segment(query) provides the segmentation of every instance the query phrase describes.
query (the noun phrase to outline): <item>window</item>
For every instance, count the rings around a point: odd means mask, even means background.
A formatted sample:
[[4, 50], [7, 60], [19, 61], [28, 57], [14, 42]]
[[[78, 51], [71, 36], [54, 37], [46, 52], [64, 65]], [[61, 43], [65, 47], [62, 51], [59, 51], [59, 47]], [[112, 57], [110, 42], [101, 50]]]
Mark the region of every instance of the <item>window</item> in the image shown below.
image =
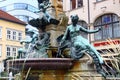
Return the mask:
[[28, 4], [22, 3], [15, 3], [14, 5], [14, 9], [24, 9], [28, 10], [32, 12], [38, 11], [39, 10], [35, 7]]
[[20, 41], [22, 38], [22, 33], [20, 31], [18, 34], [18, 40]]
[[[87, 24], [85, 21], [79, 21], [78, 24], [87, 29], [88, 29]], [[84, 32], [81, 32], [81, 35], [85, 38], [87, 39], [88, 38], [88, 34]]]
[[27, 4], [21, 3], [15, 3], [14, 5], [14, 9], [27, 9]]
[[14, 3], [14, 4], [3, 6], [5, 7], [0, 7], [0, 9], [4, 11], [8, 11], [16, 9], [18, 10], [18, 9], [31, 11], [32, 12], [38, 11], [38, 8], [35, 7], [28, 4], [22, 3]]
[[2, 7], [0, 7], [1, 10], [6, 11], [6, 6]]
[[9, 30], [7, 30], [7, 39], [11, 39], [11, 31]]
[[7, 38], [8, 40], [12, 40], [17, 41], [22, 39], [22, 32], [16, 30], [8, 29], [7, 32]]
[[17, 48], [13, 47], [12, 50], [12, 52], [14, 57], [17, 56]]
[[0, 0], [0, 2], [4, 1], [6, 0]]
[[10, 57], [11, 55], [11, 54], [10, 50], [11, 52], [10, 47], [7, 47], [7, 51], [6, 49], [7, 53], [7, 57]]
[[77, 0], [77, 6], [78, 8], [83, 6], [83, 0]]
[[30, 5], [29, 4], [27, 9], [32, 12], [38, 11], [38, 9], [33, 6]]
[[76, 0], [70, 0], [71, 9], [75, 9], [76, 7]]
[[2, 28], [0, 28], [0, 38], [2, 38]]
[[0, 44], [0, 56], [2, 56], [2, 46]]
[[102, 16], [101, 16], [96, 20], [94, 24], [95, 28], [96, 29], [100, 27], [101, 28], [103, 29], [97, 33], [95, 33], [95, 40], [99, 40], [109, 38], [115, 38], [120, 37], [119, 33], [120, 35], [120, 23], [117, 15], [113, 14], [107, 14]]
[[103, 1], [105, 0], [96, 0], [96, 2]]
[[16, 32], [17, 31], [13, 31], [13, 40], [17, 40], [16, 37], [17, 37]]
[[17, 57], [17, 49], [19, 48], [12, 46], [7, 46], [6, 49], [7, 53], [6, 51], [7, 55], [7, 57]]
[[1, 7], [0, 8], [0, 9], [4, 11], [8, 11], [16, 9], [18, 10], [18, 9], [31, 11], [32, 12], [38, 11], [38, 8], [35, 7], [28, 4], [22, 3], [13, 3], [15, 4], [8, 5]]
[[71, 9], [73, 9], [78, 8], [83, 6], [83, 0], [70, 0]]

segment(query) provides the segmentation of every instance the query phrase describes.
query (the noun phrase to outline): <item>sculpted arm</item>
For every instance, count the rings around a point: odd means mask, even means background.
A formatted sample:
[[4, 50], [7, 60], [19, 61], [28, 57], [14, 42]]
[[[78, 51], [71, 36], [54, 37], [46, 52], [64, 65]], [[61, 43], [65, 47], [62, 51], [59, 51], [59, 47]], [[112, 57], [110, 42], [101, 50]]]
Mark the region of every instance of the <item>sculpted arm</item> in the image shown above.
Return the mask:
[[95, 33], [99, 31], [100, 29], [101, 28], [94, 30], [89, 30], [82, 27], [81, 28], [80, 30], [87, 33]]
[[24, 43], [30, 43], [36, 41], [36, 40], [38, 36], [37, 31], [36, 34], [35, 32], [31, 38], [29, 37], [28, 36], [25, 40], [21, 40], [20, 42], [21, 44]]

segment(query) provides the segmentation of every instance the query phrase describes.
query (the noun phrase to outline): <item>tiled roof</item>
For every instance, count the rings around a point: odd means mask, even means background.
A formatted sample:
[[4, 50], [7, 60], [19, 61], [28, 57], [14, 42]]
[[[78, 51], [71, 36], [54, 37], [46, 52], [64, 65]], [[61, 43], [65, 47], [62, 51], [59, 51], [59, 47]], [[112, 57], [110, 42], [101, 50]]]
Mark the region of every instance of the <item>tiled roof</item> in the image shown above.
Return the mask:
[[11, 15], [6, 12], [5, 12], [1, 10], [0, 11], [0, 19], [6, 20], [9, 21], [20, 24], [26, 25], [26, 23], [22, 21]]

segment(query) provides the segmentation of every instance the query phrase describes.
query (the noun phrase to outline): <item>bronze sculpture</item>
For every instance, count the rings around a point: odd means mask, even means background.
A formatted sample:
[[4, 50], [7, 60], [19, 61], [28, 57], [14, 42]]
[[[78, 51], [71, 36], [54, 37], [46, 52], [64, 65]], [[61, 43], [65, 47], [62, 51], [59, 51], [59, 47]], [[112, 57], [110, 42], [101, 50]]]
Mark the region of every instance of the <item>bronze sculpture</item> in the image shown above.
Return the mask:
[[47, 59], [48, 56], [46, 52], [46, 49], [49, 47], [50, 43], [50, 33], [46, 32], [43, 31], [39, 33], [39, 32], [40, 31], [36, 30], [30, 28], [27, 30], [27, 34], [31, 37], [26, 38], [25, 40], [21, 40], [21, 44], [25, 43], [24, 47], [26, 48], [21, 48], [18, 50], [19, 56], [20, 57], [21, 55], [21, 58], [26, 58], [24, 57], [33, 58], [39, 58], [46, 57]]
[[[70, 53], [71, 51], [70, 55], [73, 60], [77, 60], [81, 58], [84, 54], [84, 52], [88, 53], [93, 59], [96, 66], [97, 72], [101, 74], [105, 77], [106, 76], [102, 68], [102, 64], [104, 63], [102, 58], [95, 48], [91, 45], [87, 39], [83, 38], [80, 34], [81, 31], [88, 33], [94, 33], [99, 31], [100, 29], [100, 28], [96, 30], [88, 30], [79, 25], [77, 25], [77, 23], [79, 19], [80, 18], [76, 15], [72, 16], [71, 15], [72, 24], [68, 26], [67, 27], [66, 31], [64, 35], [65, 36], [60, 36], [63, 38], [60, 41], [60, 47], [58, 47], [58, 52], [57, 57], [62, 55], [62, 51], [67, 47], [71, 48], [70, 49]], [[41, 3], [39, 8], [41, 9], [37, 12], [43, 12], [44, 15], [40, 18], [34, 19], [29, 21], [29, 24], [41, 30], [40, 34], [32, 31], [33, 32], [29, 31], [30, 33], [34, 33], [30, 42], [29, 40], [29, 43], [32, 43], [31, 50], [33, 50], [37, 51], [37, 52], [42, 54], [42, 53], [46, 52], [46, 50], [49, 46], [49, 40], [50, 34], [45, 31], [47, 25], [52, 24], [58, 25], [60, 22], [59, 20], [52, 18], [50, 14], [47, 12], [47, 8], [51, 6], [50, 5], [49, 2], [47, 5], [45, 2]], [[41, 45], [44, 41], [44, 45], [46, 45], [46, 41], [47, 42], [47, 46], [48, 47], [44, 46], [41, 47]], [[41, 37], [41, 39], [39, 35], [42, 34]], [[65, 45], [64, 43], [65, 43], [66, 43]], [[63, 43], [64, 45], [63, 47]]]
[[[62, 38], [61, 43], [60, 41], [60, 46], [66, 45], [65, 44], [65, 42], [66, 40], [70, 42], [70, 47], [69, 45], [70, 49], [71, 54], [70, 52], [71, 59], [72, 58], [75, 60], [77, 60], [81, 58], [84, 54], [84, 52], [87, 52], [93, 59], [96, 66], [97, 72], [103, 75], [104, 77], [105, 75], [105, 74], [102, 69], [102, 64], [104, 63], [102, 58], [95, 48], [91, 45], [87, 39], [83, 38], [80, 34], [81, 31], [88, 33], [95, 33], [99, 31], [100, 30], [101, 30], [100, 28], [96, 30], [88, 30], [77, 24], [77, 23], [79, 19], [80, 18], [76, 15], [75, 15], [71, 16], [71, 18], [72, 24], [68, 26], [67, 27], [67, 28], [63, 37]], [[66, 46], [62, 47], [62, 50], [67, 47], [64, 47]], [[60, 57], [61, 53], [62, 52], [58, 53]]]

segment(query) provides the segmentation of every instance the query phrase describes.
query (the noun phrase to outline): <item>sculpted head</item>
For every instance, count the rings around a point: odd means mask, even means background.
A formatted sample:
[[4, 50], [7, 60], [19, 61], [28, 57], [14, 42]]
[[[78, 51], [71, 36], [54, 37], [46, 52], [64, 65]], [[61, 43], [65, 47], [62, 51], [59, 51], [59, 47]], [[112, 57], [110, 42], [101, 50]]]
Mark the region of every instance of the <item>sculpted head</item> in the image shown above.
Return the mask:
[[79, 19], [78, 15], [71, 15], [71, 20], [73, 25], [75, 26], [77, 23]]

